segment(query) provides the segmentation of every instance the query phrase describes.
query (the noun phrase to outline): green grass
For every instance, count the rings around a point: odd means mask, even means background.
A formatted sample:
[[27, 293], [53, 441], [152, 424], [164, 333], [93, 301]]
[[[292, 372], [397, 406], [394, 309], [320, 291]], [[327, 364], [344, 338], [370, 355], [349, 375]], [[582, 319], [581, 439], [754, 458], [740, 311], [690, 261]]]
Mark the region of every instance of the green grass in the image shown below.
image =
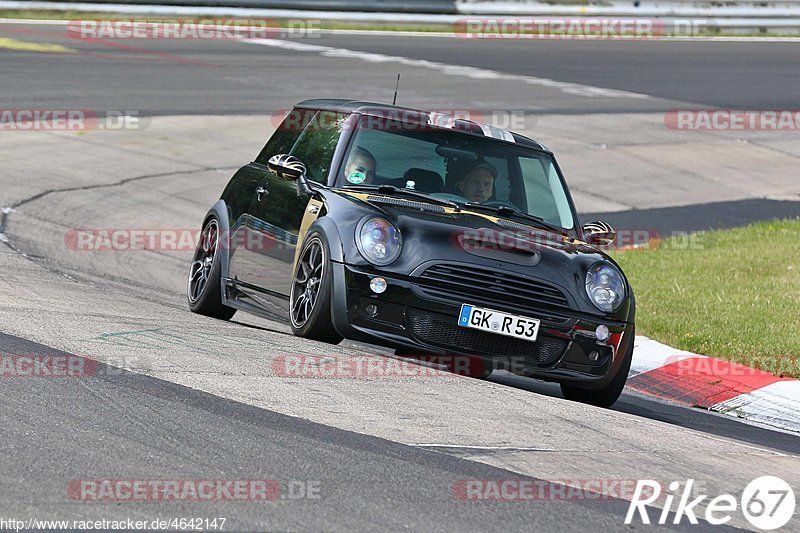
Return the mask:
[[777, 374], [800, 377], [800, 220], [776, 220], [730, 230], [715, 231], [664, 240], [652, 249], [617, 251], [612, 254], [625, 271], [635, 292], [637, 301], [637, 332], [674, 347], [747, 365]]

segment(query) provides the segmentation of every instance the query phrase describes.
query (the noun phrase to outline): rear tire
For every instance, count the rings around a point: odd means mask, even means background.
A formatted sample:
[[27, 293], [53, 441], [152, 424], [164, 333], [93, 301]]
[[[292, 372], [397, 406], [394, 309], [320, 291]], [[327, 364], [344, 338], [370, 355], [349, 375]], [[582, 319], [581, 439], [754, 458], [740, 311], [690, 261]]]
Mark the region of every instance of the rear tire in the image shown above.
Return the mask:
[[563, 396], [568, 400], [580, 402], [605, 408], [611, 407], [617, 400], [623, 391], [631, 365], [634, 347], [635, 332], [635, 328], [632, 327], [630, 332], [631, 338], [622, 365], [617, 374], [607, 386], [599, 389], [592, 390], [579, 388], [571, 385], [563, 384], [560, 385]]
[[306, 238], [294, 272], [290, 295], [290, 319], [292, 331], [296, 336], [337, 345], [343, 338], [333, 326], [332, 317], [331, 294], [332, 276], [328, 243], [323, 234], [313, 230]]
[[226, 306], [222, 303], [221, 286], [221, 256], [219, 242], [220, 233], [218, 220], [212, 216], [206, 222], [203, 228], [191, 266], [187, 286], [187, 296], [189, 308], [192, 312], [223, 320], [228, 320], [235, 314], [236, 309]]

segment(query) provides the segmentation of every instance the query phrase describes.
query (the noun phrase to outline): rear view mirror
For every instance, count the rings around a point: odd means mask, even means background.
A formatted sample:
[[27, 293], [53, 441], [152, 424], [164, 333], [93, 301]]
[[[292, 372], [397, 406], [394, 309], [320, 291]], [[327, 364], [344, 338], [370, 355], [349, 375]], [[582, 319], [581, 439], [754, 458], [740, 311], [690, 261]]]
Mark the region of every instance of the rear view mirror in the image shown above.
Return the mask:
[[463, 163], [471, 163], [477, 161], [478, 157], [476, 153], [468, 150], [449, 146], [439, 145], [435, 150], [438, 155], [450, 160], [454, 160]]
[[616, 238], [616, 231], [607, 223], [600, 221], [594, 221], [588, 223], [583, 226], [583, 236], [585, 242], [592, 245], [607, 246], [613, 243]]

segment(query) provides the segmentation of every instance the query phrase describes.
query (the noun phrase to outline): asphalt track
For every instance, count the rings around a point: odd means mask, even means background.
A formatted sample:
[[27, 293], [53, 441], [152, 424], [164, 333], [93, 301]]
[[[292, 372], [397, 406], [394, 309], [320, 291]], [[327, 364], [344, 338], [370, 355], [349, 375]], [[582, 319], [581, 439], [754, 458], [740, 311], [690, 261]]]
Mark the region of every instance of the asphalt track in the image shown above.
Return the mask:
[[[6, 476], [3, 489], [5, 510], [27, 506], [41, 518], [79, 514], [83, 520], [121, 519], [148, 520], [180, 516], [228, 517], [226, 531], [263, 530], [273, 531], [354, 530], [483, 531], [498, 529], [526, 530], [533, 523], [550, 531], [564, 530], [564, 515], [570, 516], [568, 530], [579, 531], [618, 527], [629, 506], [623, 499], [579, 499], [557, 502], [542, 501], [522, 506], [517, 502], [483, 505], [453, 498], [453, 485], [463, 479], [507, 479], [509, 472], [435, 451], [405, 446], [221, 399], [192, 389], [99, 364], [92, 377], [80, 379], [77, 386], [70, 380], [27, 380], [4, 384], [3, 407], [9, 422], [4, 429], [5, 433], [35, 435], [35, 447], [20, 439], [6, 443], [1, 464]], [[72, 480], [86, 479], [86, 472], [112, 472], [116, 479], [242, 479], [242, 471], [252, 479], [279, 480], [281, 496], [270, 501], [246, 502], [153, 502], [132, 508], [65, 500], [64, 487]], [[58, 355], [52, 349], [0, 333], [3, 352], [24, 355]], [[686, 524], [669, 529], [692, 531], [696, 527]], [[57, 398], [61, 407], [53, 408], [52, 401]], [[46, 510], [33, 502], [47, 502]], [[514, 478], [537, 481], [522, 475]]]
[[[459, 93], [442, 95], [443, 76], [421, 76], [412, 71], [402, 80], [399, 101], [412, 107], [457, 101], [462, 108], [479, 102], [484, 108], [572, 113], [663, 111], [687, 106], [744, 109], [795, 109], [800, 95], [795, 76], [800, 67], [797, 42], [615, 41], [466, 40], [454, 38], [353, 35], [317, 35], [287, 41], [481, 68], [509, 74], [530, 76], [649, 95], [648, 100], [639, 102], [630, 99], [576, 98], [531, 90], [515, 82], [496, 84], [494, 93], [477, 95], [464, 85]], [[287, 108], [300, 99], [316, 97], [322, 92], [356, 98], [391, 99], [398, 69], [391, 64], [342, 71], [336, 62], [309, 61], [304, 55], [280, 48], [261, 49], [230, 41], [211, 41], [70, 39], [63, 26], [5, 25], [0, 30], [3, 36], [23, 41], [58, 43], [82, 53], [41, 55], [3, 54], [4, 76], [1, 95], [6, 107], [24, 107], [45, 102], [53, 106], [88, 106], [99, 109], [134, 109], [146, 114], [259, 114]]]
[[[182, 282], [188, 253], [70, 254], [64, 247], [63, 233], [71, 227], [192, 227], [235, 168], [256, 152], [266, 132], [217, 115], [262, 114], [284, 109], [301, 98], [330, 94], [386, 100], [391, 93], [396, 61], [367, 63], [273, 45], [220, 42], [91, 43], [66, 39], [54, 26], [0, 26], [0, 37], [68, 45], [78, 53], [46, 54], [0, 50], [2, 107], [128, 109], [156, 117], [148, 129], [112, 139], [113, 133], [2, 133], [0, 205], [13, 206], [0, 231], [9, 241], [0, 255], [2, 301], [0, 351], [18, 354], [70, 352], [109, 362], [145, 361], [131, 373], [107, 372], [79, 380], [3, 380], [3, 514], [80, 518], [123, 516], [228, 516], [239, 530], [375, 529], [450, 530], [529, 529], [532, 522], [546, 530], [590, 531], [621, 528], [627, 504], [616, 500], [552, 502], [462, 502], [453, 497], [452, 486], [459, 479], [544, 478], [699, 479], [713, 490], [739, 491], [750, 478], [771, 473], [797, 484], [800, 474], [798, 437], [629, 394], [608, 412], [563, 401], [552, 386], [504, 375], [485, 383], [463, 378], [428, 380], [287, 380], [268, 375], [269, 363], [280, 353], [332, 354], [332, 348], [287, 336], [285, 326], [238, 314], [231, 325], [196, 317], [185, 311]], [[470, 43], [441, 39], [336, 36], [304, 41], [312, 46], [367, 51], [643, 94], [649, 97], [579, 96], [550, 85], [481, 80], [431, 75], [431, 68], [406, 65], [400, 93], [405, 104], [442, 109], [454, 101], [482, 108], [570, 114], [656, 113], [686, 105], [761, 107], [790, 106], [798, 91], [789, 78], [798, 57], [786, 43]], [[293, 480], [311, 480], [323, 488], [320, 500], [204, 504], [180, 502], [105, 505], [71, 501], [65, 490], [71, 478], [271, 478], [286, 486]], [[770, 200], [750, 199], [755, 218], [794, 213], [791, 202], [777, 212]], [[378, 354], [373, 348], [344, 343], [336, 353]], [[677, 205], [660, 215], [665, 228], [689, 207]], [[669, 76], [683, 67], [693, 82], [682, 86]], [[531, 61], [510, 60], [522, 48]], [[650, 75], [642, 72], [641, 62], [655, 65]], [[635, 211], [614, 209], [621, 220]], [[174, 114], [206, 115], [172, 120]], [[720, 212], [737, 212], [738, 201]]]
[[[644, 94], [660, 99], [664, 103], [654, 103], [654, 108], [667, 111], [666, 102], [691, 102], [703, 107], [759, 109], [796, 108], [798, 92], [794, 73], [800, 66], [797, 50], [798, 42], [766, 43], [687, 41], [567, 41], [507, 39], [503, 40], [473, 39], [466, 43], [464, 39], [418, 39], [411, 41], [387, 37], [369, 39], [361, 36], [328, 36], [321, 40], [325, 45], [483, 68], [509, 73], [535, 76]], [[598, 111], [590, 106], [571, 103], [560, 109], [548, 108], [549, 112]]]

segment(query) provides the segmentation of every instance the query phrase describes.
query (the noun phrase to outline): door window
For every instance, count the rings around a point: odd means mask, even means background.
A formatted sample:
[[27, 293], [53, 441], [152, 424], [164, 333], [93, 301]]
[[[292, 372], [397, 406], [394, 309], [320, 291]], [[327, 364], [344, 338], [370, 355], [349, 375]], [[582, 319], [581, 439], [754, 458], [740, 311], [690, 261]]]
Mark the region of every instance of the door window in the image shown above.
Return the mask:
[[269, 159], [275, 155], [290, 153], [306, 126], [317, 111], [306, 109], [293, 109], [289, 113], [278, 127], [269, 140], [256, 159], [256, 162], [266, 166]]
[[321, 183], [325, 183], [330, 171], [332, 159], [345, 121], [349, 115], [330, 111], [319, 111], [308, 123], [300, 137], [295, 143], [290, 153], [299, 159], [305, 164], [307, 171], [306, 175], [308, 179]]

